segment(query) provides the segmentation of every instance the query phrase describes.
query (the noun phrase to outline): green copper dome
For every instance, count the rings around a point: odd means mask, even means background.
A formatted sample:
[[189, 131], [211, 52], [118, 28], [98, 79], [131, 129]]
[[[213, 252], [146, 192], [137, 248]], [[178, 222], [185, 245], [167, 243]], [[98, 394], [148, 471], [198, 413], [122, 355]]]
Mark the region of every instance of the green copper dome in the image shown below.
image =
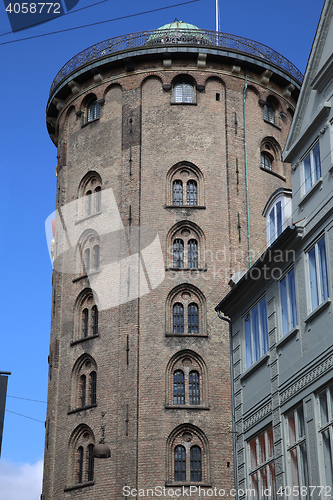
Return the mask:
[[210, 38], [206, 35], [205, 31], [191, 24], [176, 19], [171, 23], [167, 24], [159, 28], [149, 37], [148, 42], [153, 43], [178, 43], [176, 42], [184, 43], [188, 42], [205, 43], [203, 44], [211, 43]]

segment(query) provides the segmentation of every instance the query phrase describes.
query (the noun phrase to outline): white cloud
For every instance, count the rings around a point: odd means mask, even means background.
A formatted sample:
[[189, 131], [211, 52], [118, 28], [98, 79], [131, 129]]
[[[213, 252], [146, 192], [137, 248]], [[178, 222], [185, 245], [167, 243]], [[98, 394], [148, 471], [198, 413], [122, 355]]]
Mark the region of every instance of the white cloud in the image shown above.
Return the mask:
[[42, 489], [42, 483], [43, 461], [41, 460], [34, 464], [8, 462], [4, 460], [0, 460], [0, 500], [39, 500]]

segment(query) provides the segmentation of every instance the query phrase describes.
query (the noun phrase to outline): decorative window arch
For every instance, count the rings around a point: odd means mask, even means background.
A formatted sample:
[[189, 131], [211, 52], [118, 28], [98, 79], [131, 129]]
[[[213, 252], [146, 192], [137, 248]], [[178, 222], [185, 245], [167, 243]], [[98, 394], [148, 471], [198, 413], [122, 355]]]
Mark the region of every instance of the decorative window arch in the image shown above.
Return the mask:
[[175, 429], [170, 435], [167, 441], [167, 475], [166, 482], [175, 484], [192, 483], [205, 483], [209, 482], [209, 457], [208, 442], [203, 432], [197, 427], [191, 424], [182, 424]]
[[204, 267], [204, 263], [205, 239], [202, 230], [194, 223], [187, 221], [181, 221], [174, 226], [169, 232], [167, 237], [169, 250], [168, 255], [168, 268], [175, 269], [198, 269]]
[[87, 275], [100, 270], [100, 240], [99, 236], [95, 230], [87, 229], [81, 236], [78, 243], [77, 248], [77, 270], [80, 275]]
[[187, 283], [178, 286], [171, 291], [166, 302], [166, 335], [182, 335], [206, 335], [206, 302], [201, 290]]
[[85, 484], [89, 485], [94, 484], [94, 462], [93, 451], [95, 440], [92, 430], [86, 424], [81, 424], [73, 432], [69, 441], [68, 452], [67, 487], [71, 489], [76, 485], [81, 486]]
[[260, 148], [260, 165], [261, 169], [270, 172], [280, 175], [282, 174], [281, 169], [282, 165], [281, 161], [281, 157], [282, 151], [280, 146], [276, 140], [272, 137], [266, 137], [261, 141]]
[[74, 341], [78, 341], [95, 337], [99, 334], [99, 315], [98, 306], [96, 303], [94, 292], [90, 289], [85, 289], [80, 294], [76, 301], [74, 312]]
[[172, 167], [167, 174], [167, 201], [166, 203], [168, 207], [204, 207], [204, 189], [203, 176], [199, 168], [195, 165], [189, 162], [180, 162]]
[[102, 182], [101, 176], [95, 171], [89, 171], [83, 178], [80, 183], [79, 188], [78, 197], [82, 198], [81, 202], [79, 206], [78, 218], [84, 218], [101, 212]]
[[71, 411], [75, 411], [96, 406], [97, 402], [97, 366], [95, 360], [89, 355], [83, 354], [76, 362], [73, 368], [72, 373], [71, 407]]
[[194, 82], [193, 78], [187, 75], [183, 75], [176, 77], [172, 84], [173, 86], [173, 103], [179, 103], [186, 104], [195, 102], [195, 93], [194, 88], [195, 90]]
[[291, 198], [292, 194], [291, 189], [283, 188], [279, 188], [272, 194], [266, 204], [262, 214], [266, 219], [267, 242], [267, 246], [270, 246], [275, 240], [292, 221], [292, 207]]
[[167, 366], [166, 373], [166, 408], [174, 408], [175, 406], [180, 409], [187, 409], [191, 407], [208, 409], [208, 390], [207, 369], [203, 360], [198, 354], [191, 350], [185, 350], [177, 353], [171, 358]]

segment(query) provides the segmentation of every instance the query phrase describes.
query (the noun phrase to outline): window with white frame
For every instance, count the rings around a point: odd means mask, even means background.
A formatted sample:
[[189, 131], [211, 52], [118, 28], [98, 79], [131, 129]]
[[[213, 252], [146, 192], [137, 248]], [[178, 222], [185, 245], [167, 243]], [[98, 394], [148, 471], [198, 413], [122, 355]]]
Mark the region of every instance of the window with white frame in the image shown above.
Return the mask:
[[318, 429], [321, 436], [322, 460], [322, 469], [325, 477], [324, 482], [327, 487], [333, 488], [333, 470], [332, 466], [333, 460], [333, 384], [332, 384], [318, 394], [320, 428]]
[[278, 188], [271, 196], [266, 204], [262, 214], [266, 219], [267, 241], [267, 245], [270, 246], [291, 222], [291, 191], [283, 188]]
[[321, 166], [320, 153], [319, 142], [316, 144], [304, 159], [303, 162], [304, 187], [305, 194], [315, 183], [321, 176]]
[[[290, 472], [290, 486], [296, 486], [300, 487], [304, 486], [308, 487], [309, 483], [307, 454], [306, 443], [305, 423], [304, 418], [303, 405], [301, 405], [296, 408], [286, 415], [288, 450], [288, 464]], [[308, 491], [303, 489], [304, 495], [302, 498], [308, 498]]]
[[180, 82], [179, 82], [174, 85], [173, 94], [173, 102], [178, 103], [193, 103], [194, 101], [194, 88], [192, 84], [188, 82], [184, 81]]
[[246, 368], [248, 368], [265, 354], [268, 350], [268, 332], [267, 315], [266, 296], [254, 306], [244, 318], [245, 339], [246, 359]]
[[252, 439], [248, 443], [250, 458], [249, 474], [250, 480], [250, 486], [254, 491], [254, 498], [259, 500], [263, 499], [267, 500], [276, 498], [275, 466], [274, 459], [273, 432], [272, 425], [270, 427]]
[[313, 310], [328, 298], [329, 294], [328, 286], [328, 282], [327, 261], [326, 252], [325, 237], [322, 237], [313, 247], [308, 253], [308, 266], [309, 270], [310, 292], [310, 310]]
[[295, 273], [293, 268], [288, 272], [280, 282], [280, 298], [281, 310], [282, 332], [283, 336], [296, 327], [297, 323], [296, 297], [295, 286]]

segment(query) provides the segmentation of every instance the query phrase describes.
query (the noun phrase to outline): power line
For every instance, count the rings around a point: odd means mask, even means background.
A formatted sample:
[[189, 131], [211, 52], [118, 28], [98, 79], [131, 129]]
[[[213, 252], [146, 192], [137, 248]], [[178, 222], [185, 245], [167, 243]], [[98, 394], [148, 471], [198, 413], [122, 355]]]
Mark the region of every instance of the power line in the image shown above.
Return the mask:
[[35, 402], [39, 403], [43, 403], [46, 404], [46, 402], [44, 401], [42, 401], [31, 399], [19, 397], [7, 395], [6, 397], [18, 399], [23, 400]]
[[188, 4], [195, 3], [201, 0], [188, 0], [188, 1], [176, 4], [169, 6], [158, 8], [147, 11], [141, 12], [107, 20], [71, 28], [60, 30], [54, 32], [50, 32], [20, 39], [17, 39], [5, 42], [0, 43], [2, 45], [23, 41], [37, 38], [71, 31], [83, 28], [87, 28], [87, 27], [99, 25], [111, 22], [129, 18], [151, 13], [177, 7]]
[[11, 411], [7, 409], [5, 411], [19, 416], [33, 420], [41, 423], [45, 424], [45, 421], [41, 421], [37, 419], [21, 414]]

